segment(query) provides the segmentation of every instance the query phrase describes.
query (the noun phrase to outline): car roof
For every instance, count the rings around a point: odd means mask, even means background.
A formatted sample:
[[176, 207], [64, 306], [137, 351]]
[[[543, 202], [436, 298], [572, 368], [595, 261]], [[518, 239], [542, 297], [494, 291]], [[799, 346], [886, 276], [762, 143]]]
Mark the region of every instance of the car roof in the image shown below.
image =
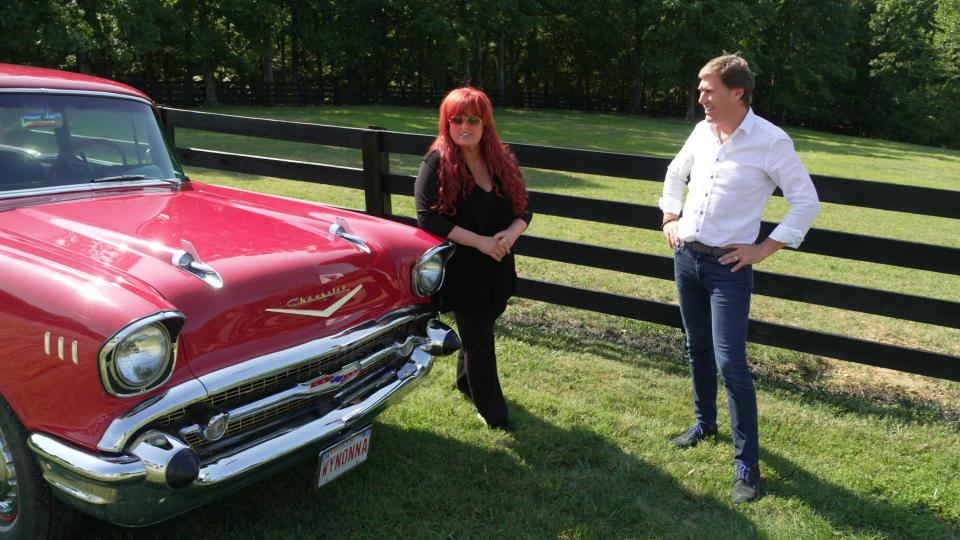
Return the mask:
[[146, 94], [130, 86], [115, 81], [83, 74], [57, 70], [0, 63], [0, 89], [11, 88], [46, 89], [65, 91], [102, 92], [137, 97], [153, 102]]

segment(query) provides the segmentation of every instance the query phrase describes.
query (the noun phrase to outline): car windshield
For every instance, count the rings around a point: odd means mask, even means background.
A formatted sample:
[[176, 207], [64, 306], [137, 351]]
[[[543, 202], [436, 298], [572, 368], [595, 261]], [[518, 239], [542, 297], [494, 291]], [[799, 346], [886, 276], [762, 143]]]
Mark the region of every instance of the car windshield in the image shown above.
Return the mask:
[[152, 108], [142, 101], [104, 96], [88, 96], [46, 93], [0, 93], [0, 192], [115, 181], [140, 180], [158, 180], [179, 181], [185, 178], [178, 164], [171, 158]]

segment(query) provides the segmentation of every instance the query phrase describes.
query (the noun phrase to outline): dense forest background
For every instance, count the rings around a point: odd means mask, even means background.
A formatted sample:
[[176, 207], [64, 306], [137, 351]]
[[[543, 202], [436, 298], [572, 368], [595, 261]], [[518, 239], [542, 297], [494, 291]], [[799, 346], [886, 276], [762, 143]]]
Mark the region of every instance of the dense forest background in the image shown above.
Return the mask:
[[372, 99], [388, 87], [439, 93], [466, 82], [486, 89], [501, 103], [515, 103], [521, 95], [562, 96], [566, 103], [618, 100], [622, 112], [695, 118], [697, 73], [706, 60], [724, 51], [741, 51], [758, 74], [754, 109], [777, 123], [960, 148], [960, 0], [139, 0], [0, 0], [0, 62], [47, 66], [135, 82], [194, 81], [204, 89], [206, 104], [216, 103], [218, 85], [237, 84], [327, 86], [362, 89]]

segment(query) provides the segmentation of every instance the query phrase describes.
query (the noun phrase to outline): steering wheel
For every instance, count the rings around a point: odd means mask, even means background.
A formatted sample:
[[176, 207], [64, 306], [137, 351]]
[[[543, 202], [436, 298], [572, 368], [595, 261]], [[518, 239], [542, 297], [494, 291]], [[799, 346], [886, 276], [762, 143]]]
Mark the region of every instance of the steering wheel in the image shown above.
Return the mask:
[[98, 145], [110, 148], [116, 151], [121, 158], [123, 166], [127, 165], [127, 157], [122, 147], [113, 141], [99, 138], [83, 139], [71, 145], [52, 163], [49, 174], [50, 180], [63, 179], [72, 179], [77, 173], [82, 174], [92, 179], [96, 176], [93, 170], [84, 154], [76, 155], [82, 150], [89, 147]]

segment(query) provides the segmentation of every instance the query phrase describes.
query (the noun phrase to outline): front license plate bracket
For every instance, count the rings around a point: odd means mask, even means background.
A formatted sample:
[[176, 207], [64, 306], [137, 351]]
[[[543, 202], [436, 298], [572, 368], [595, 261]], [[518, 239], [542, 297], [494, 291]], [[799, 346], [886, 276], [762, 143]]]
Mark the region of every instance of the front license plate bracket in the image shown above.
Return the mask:
[[319, 460], [317, 488], [321, 487], [337, 478], [366, 460], [368, 453], [372, 426], [368, 426], [350, 437], [327, 448], [320, 453]]

